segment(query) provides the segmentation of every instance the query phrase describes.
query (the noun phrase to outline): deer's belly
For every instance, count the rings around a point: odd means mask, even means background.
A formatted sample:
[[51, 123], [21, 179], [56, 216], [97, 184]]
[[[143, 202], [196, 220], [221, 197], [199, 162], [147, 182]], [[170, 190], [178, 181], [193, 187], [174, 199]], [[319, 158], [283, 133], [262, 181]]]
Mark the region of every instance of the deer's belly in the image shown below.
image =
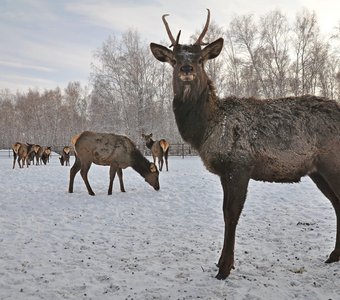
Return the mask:
[[250, 178], [261, 181], [276, 182], [298, 182], [302, 177], [311, 173], [316, 170], [315, 158], [312, 154], [291, 152], [263, 153], [254, 155], [254, 153], [249, 153], [242, 151], [231, 151], [222, 153], [202, 152], [200, 154], [203, 161], [207, 169], [211, 172], [221, 176], [230, 174], [237, 170], [237, 172], [244, 170], [246, 172], [250, 171]]
[[251, 177], [252, 179], [273, 182], [296, 182], [300, 181], [301, 177], [308, 175], [316, 170], [315, 161], [314, 156], [309, 156], [305, 154], [289, 153], [285, 153], [277, 156], [263, 156], [258, 158], [255, 163], [253, 169]]

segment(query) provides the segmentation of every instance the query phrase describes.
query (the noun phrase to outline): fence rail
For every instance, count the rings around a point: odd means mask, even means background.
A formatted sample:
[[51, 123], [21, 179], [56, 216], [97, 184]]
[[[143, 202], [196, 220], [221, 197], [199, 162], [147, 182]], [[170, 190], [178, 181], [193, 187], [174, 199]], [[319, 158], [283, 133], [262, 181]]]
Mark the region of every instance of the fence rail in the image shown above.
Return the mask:
[[[170, 144], [169, 155], [170, 156], [179, 156], [183, 158], [186, 156], [195, 156], [199, 154], [187, 144], [181, 143], [176, 143], [174, 144]], [[151, 151], [144, 145], [146, 144], [137, 144], [137, 148], [146, 156], [151, 156]], [[12, 157], [13, 153], [11, 148], [7, 148], [9, 149], [1, 149], [0, 152], [0, 157]], [[52, 151], [52, 155], [53, 157], [53, 152], [60, 153], [61, 153], [63, 148], [66, 145], [54, 145], [56, 146], [51, 146]]]

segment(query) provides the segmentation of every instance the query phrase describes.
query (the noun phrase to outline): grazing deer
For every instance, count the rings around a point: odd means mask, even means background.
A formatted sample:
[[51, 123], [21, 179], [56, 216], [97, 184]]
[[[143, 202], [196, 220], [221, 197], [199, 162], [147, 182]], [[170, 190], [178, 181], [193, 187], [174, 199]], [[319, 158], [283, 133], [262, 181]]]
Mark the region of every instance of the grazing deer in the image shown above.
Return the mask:
[[26, 162], [27, 169], [29, 165], [29, 157], [33, 150], [32, 149], [33, 144], [27, 144], [16, 142], [18, 143], [13, 144], [12, 147], [14, 160], [13, 161], [13, 170], [15, 167], [16, 158], [18, 162], [20, 168], [23, 168]]
[[69, 166], [70, 165], [69, 163], [71, 148], [68, 146], [64, 146], [61, 155], [59, 158], [61, 164], [63, 167], [65, 163], [65, 166]]
[[48, 161], [49, 163], [49, 159], [52, 151], [51, 152], [51, 147], [49, 146], [45, 147], [43, 147], [43, 151], [41, 155], [41, 159], [43, 162], [45, 166]]
[[159, 179], [159, 173], [155, 164], [148, 161], [136, 147], [134, 143], [130, 139], [125, 136], [113, 134], [85, 131], [82, 133], [72, 138], [71, 143], [74, 145], [76, 160], [70, 171], [69, 193], [73, 192], [74, 177], [79, 170], [90, 195], [95, 195], [89, 183], [87, 175], [92, 163], [105, 166], [110, 166], [110, 180], [108, 194], [112, 195], [113, 182], [117, 171], [118, 174], [121, 191], [125, 192], [122, 175], [122, 170], [128, 167], [132, 167], [137, 172], [156, 190], [160, 190]]
[[164, 155], [164, 158], [166, 166], [166, 170], [168, 171], [168, 161], [169, 143], [164, 139], [162, 139], [158, 141], [154, 141], [152, 138], [152, 133], [148, 135], [142, 134], [142, 136], [145, 140], [147, 148], [151, 150], [151, 152], [153, 159], [153, 160], [156, 165], [156, 157], [158, 160], [159, 170], [162, 171], [163, 165], [164, 164], [163, 157]]
[[223, 39], [220, 38], [209, 44], [202, 42], [208, 29], [210, 17], [210, 10], [203, 30], [194, 45], [183, 45], [179, 43], [179, 33], [175, 41], [164, 15], [162, 18], [173, 47], [173, 51], [161, 45], [150, 43], [151, 51], [158, 60], [169, 63], [173, 68], [173, 89], [174, 93], [173, 108], [177, 125], [182, 138], [197, 150], [207, 169], [220, 177], [224, 195], [223, 208], [225, 226], [224, 243], [218, 263], [219, 271], [216, 278], [225, 280], [234, 266], [234, 252], [236, 227], [245, 202], [249, 179], [272, 182], [299, 182], [301, 177], [308, 175], [320, 190], [331, 202], [335, 210], [337, 222], [337, 230], [335, 246], [325, 263], [339, 262], [340, 256], [340, 106], [334, 101], [309, 95], [276, 99], [261, 100], [250, 98], [229, 97], [224, 99], [217, 98], [214, 86], [204, 70], [205, 63], [219, 55], [223, 46]]

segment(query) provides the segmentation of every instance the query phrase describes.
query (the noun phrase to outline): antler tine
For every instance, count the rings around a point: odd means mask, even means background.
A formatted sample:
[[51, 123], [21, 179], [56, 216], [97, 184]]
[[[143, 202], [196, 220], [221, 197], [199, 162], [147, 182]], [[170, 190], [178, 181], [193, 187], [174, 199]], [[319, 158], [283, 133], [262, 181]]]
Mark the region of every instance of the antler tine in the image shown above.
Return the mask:
[[165, 26], [166, 30], [172, 44], [171, 43], [170, 48], [171, 46], [175, 46], [176, 45], [176, 41], [173, 36], [170, 29], [168, 24], [165, 18], [170, 15], [168, 14], [164, 14], [162, 17], [163, 22]]
[[176, 40], [176, 45], [180, 44], [179, 43], [179, 39], [181, 34], [181, 30], [179, 30]]
[[207, 18], [207, 20], [204, 28], [202, 32], [195, 43], [195, 45], [204, 45], [206, 44], [202, 42], [202, 41], [208, 29], [210, 21], [210, 10], [207, 8], [208, 13]]

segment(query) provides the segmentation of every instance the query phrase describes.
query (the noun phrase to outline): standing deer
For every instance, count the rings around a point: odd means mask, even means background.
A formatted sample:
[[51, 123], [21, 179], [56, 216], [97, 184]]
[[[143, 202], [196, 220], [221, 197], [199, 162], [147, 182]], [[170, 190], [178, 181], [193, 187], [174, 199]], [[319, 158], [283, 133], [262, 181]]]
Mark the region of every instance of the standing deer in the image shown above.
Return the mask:
[[[14, 158], [13, 161], [13, 170], [15, 167], [15, 163], [18, 156], [18, 151], [20, 147], [22, 144], [18, 142], [12, 145], [13, 157]], [[19, 162], [18, 160], [19, 168], [20, 166]]]
[[34, 165], [34, 157], [35, 159], [35, 164], [37, 165], [41, 164], [41, 158], [43, 151], [43, 147], [39, 146], [41, 145], [34, 144], [32, 147], [31, 157], [30, 159], [33, 163]]
[[18, 143], [13, 144], [12, 147], [14, 160], [13, 161], [13, 170], [15, 167], [16, 158], [18, 162], [20, 168], [23, 168], [26, 162], [27, 169], [29, 165], [29, 157], [33, 150], [32, 149], [33, 144], [27, 144], [16, 142]]
[[49, 163], [49, 159], [52, 151], [51, 152], [51, 147], [49, 146], [45, 147], [43, 147], [43, 151], [41, 155], [41, 159], [43, 162], [45, 166], [48, 161]]
[[137, 172], [156, 190], [160, 190], [159, 181], [159, 173], [155, 164], [148, 161], [136, 147], [134, 143], [130, 139], [125, 136], [113, 134], [85, 131], [82, 133], [72, 138], [71, 142], [74, 146], [76, 156], [76, 160], [70, 171], [69, 193], [73, 193], [73, 185], [75, 176], [79, 170], [90, 195], [95, 195], [89, 183], [87, 175], [92, 163], [105, 166], [110, 166], [110, 180], [108, 194], [112, 194], [113, 183], [116, 172], [118, 173], [121, 191], [125, 193], [122, 176], [122, 170], [128, 167], [132, 167]]
[[69, 146], [64, 146], [61, 155], [59, 158], [61, 164], [63, 167], [65, 163], [65, 166], [69, 166], [70, 165], [69, 162], [70, 155], [71, 149]]
[[[162, 139], [158, 141], [154, 141], [152, 138], [152, 133], [148, 135], [142, 134], [142, 136], [146, 143], [147, 148], [151, 150], [151, 155], [152, 153], [154, 163], [156, 164], [156, 159], [157, 157], [158, 161], [159, 170], [162, 171], [163, 165], [165, 159], [166, 169], [168, 172], [168, 161], [169, 143], [164, 139]], [[164, 155], [164, 159], [163, 161], [163, 157]]]
[[179, 43], [179, 33], [175, 41], [164, 15], [162, 19], [173, 47], [173, 51], [163, 46], [154, 43], [150, 44], [152, 53], [159, 61], [169, 63], [173, 68], [173, 89], [174, 93], [173, 108], [177, 125], [182, 138], [197, 150], [207, 169], [220, 177], [224, 195], [223, 202], [223, 210], [225, 226], [224, 243], [218, 263], [219, 270], [216, 279], [226, 279], [234, 265], [234, 252], [236, 227], [246, 199], [247, 190], [250, 179], [262, 181], [288, 183], [299, 182], [301, 177], [308, 175], [320, 190], [331, 202], [335, 210], [337, 222], [337, 230], [335, 246], [325, 263], [339, 262], [340, 256], [340, 106], [334, 101], [309, 95], [276, 99], [259, 100], [252, 98], [244, 98], [228, 97], [220, 100], [216, 95], [214, 85], [205, 72], [204, 65], [210, 59], [216, 58], [221, 52], [224, 40], [220, 38], [209, 44], [202, 42], [208, 29], [211, 11], [208, 11], [207, 21], [201, 34], [193, 45], [183, 45]]

